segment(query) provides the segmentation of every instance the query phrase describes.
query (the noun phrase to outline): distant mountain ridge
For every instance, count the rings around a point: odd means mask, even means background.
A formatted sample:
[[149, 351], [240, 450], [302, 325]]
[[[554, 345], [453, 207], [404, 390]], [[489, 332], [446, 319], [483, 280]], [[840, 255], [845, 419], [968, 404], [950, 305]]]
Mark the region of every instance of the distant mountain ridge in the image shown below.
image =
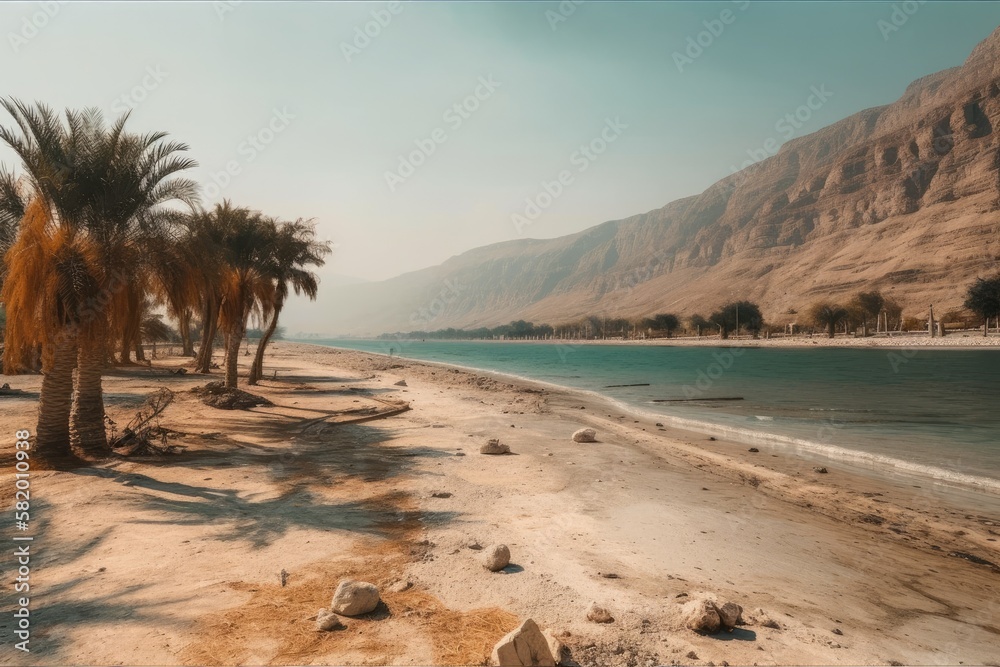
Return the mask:
[[860, 288], [879, 288], [895, 296], [910, 316], [924, 314], [931, 303], [943, 309], [960, 305], [964, 287], [972, 278], [1000, 267], [1000, 143], [995, 127], [1000, 121], [1000, 28], [973, 50], [964, 65], [914, 80], [897, 102], [859, 112], [809, 135], [788, 141], [776, 154], [714, 184], [700, 195], [679, 199], [651, 212], [601, 224], [578, 233], [549, 240], [522, 239], [476, 248], [437, 265], [384, 281], [320, 290], [320, 306], [332, 319], [328, 333], [361, 335], [421, 329], [492, 326], [518, 318], [555, 324], [588, 315], [639, 316], [665, 310], [684, 314], [705, 313], [734, 296], [756, 300], [770, 321], [793, 321], [790, 310], [802, 311], [821, 297], [841, 298]]

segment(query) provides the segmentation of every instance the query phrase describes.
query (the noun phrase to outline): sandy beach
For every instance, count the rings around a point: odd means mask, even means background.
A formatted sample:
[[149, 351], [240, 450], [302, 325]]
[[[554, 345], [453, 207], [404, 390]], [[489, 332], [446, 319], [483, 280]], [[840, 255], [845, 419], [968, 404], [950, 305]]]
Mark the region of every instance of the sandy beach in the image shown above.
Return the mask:
[[[243, 411], [206, 406], [191, 390], [220, 377], [170, 372], [191, 361], [167, 355], [145, 367], [115, 370], [104, 378], [108, 413], [121, 430], [150, 394], [167, 387], [176, 395], [159, 420], [179, 454], [118, 459], [69, 472], [32, 471], [31, 653], [11, 659], [26, 664], [485, 664], [494, 643], [528, 617], [560, 638], [579, 665], [736, 664], [1000, 664], [1000, 498], [897, 479], [877, 478], [833, 464], [821, 475], [807, 459], [673, 430], [624, 414], [599, 399], [435, 364], [280, 341], [271, 346], [258, 394], [274, 404]], [[25, 394], [0, 397], [5, 497], [12, 506], [14, 431], [34, 427], [40, 376], [0, 377]], [[345, 619], [346, 629], [317, 633], [312, 620], [344, 577], [376, 583], [383, 603], [368, 616]], [[701, 595], [739, 603], [746, 622], [731, 633], [699, 635], [683, 627], [682, 604]], [[479, 548], [508, 544], [513, 563], [498, 574], [485, 570]], [[478, 448], [492, 437], [510, 446], [512, 455], [486, 457]], [[592, 601], [609, 609], [615, 621], [600, 625], [585, 618]], [[597, 429], [598, 443], [575, 443], [569, 436], [582, 426]], [[3, 603], [13, 607], [10, 586]]]

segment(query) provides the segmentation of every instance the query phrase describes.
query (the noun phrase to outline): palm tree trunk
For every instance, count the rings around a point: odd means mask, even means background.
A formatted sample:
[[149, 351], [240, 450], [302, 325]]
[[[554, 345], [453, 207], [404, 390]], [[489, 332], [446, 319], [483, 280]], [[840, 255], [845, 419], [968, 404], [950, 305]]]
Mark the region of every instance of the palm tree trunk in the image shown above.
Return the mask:
[[196, 371], [200, 373], [210, 373], [210, 368], [214, 341], [217, 331], [217, 321], [218, 315], [217, 306], [213, 299], [207, 299], [203, 309], [202, 326], [202, 339], [198, 354], [196, 366]]
[[182, 341], [182, 356], [194, 357], [193, 342], [191, 338], [190, 322], [191, 318], [191, 311], [187, 309], [183, 309], [178, 316], [178, 325], [179, 331]]
[[65, 468], [72, 464], [76, 459], [70, 447], [70, 413], [72, 404], [73, 372], [77, 362], [76, 334], [65, 337], [57, 342], [49, 364], [44, 370], [44, 375], [41, 386], [36, 434], [36, 440], [32, 457], [44, 467], [59, 469]]
[[76, 391], [71, 418], [71, 442], [87, 456], [93, 458], [104, 458], [111, 453], [107, 440], [102, 385], [102, 376], [104, 355], [102, 338], [98, 336], [94, 340], [84, 341], [79, 347], [76, 382]]
[[142, 344], [141, 336], [136, 336], [134, 339], [134, 344], [135, 354], [137, 362], [142, 361], [146, 361], [144, 350]]
[[225, 387], [237, 388], [237, 373], [239, 353], [239, 348], [245, 333], [245, 324], [236, 326], [238, 330], [230, 332], [226, 341], [225, 370]]
[[248, 380], [248, 384], [252, 385], [256, 385], [262, 377], [263, 373], [262, 369], [264, 353], [267, 346], [277, 327], [281, 306], [276, 306], [272, 319], [266, 331], [260, 340], [257, 348], [256, 355], [249, 374]]
[[131, 363], [131, 354], [130, 337], [127, 328], [122, 335], [120, 351], [119, 363], [123, 365], [127, 365]]

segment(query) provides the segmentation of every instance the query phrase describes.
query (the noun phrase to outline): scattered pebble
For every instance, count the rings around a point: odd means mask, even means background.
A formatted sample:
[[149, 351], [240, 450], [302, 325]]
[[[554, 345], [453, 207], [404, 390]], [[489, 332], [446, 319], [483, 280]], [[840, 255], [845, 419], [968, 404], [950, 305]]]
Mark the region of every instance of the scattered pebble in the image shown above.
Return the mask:
[[497, 572], [505, 568], [510, 562], [510, 549], [505, 545], [501, 544], [490, 548], [487, 552], [484, 559], [484, 567], [492, 572]]
[[825, 467], [815, 467], [814, 466], [813, 471], [820, 474], [827, 474], [828, 472], [827, 468]]
[[593, 602], [588, 609], [586, 614], [587, 620], [597, 623], [612, 623], [614, 619], [609, 610]]
[[327, 608], [323, 608], [317, 611], [316, 622], [316, 631], [330, 631], [346, 627], [340, 620], [336, 613]]
[[480, 448], [480, 453], [490, 455], [502, 455], [511, 453], [509, 446], [501, 443], [498, 439], [491, 439]]

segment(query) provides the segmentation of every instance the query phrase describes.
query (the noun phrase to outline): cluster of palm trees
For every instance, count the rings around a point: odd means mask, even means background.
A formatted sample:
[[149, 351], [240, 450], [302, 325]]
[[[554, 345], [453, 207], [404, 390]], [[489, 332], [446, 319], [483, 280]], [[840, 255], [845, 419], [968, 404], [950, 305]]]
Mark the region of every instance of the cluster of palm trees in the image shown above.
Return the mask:
[[[5, 310], [3, 368], [8, 375], [40, 366], [43, 373], [34, 456], [42, 464], [60, 468], [84, 457], [99, 458], [109, 454], [101, 376], [111, 362], [128, 363], [133, 350], [141, 354], [141, 335], [157, 325], [161, 306], [177, 323], [184, 353], [196, 357], [196, 371], [210, 372], [215, 337], [221, 334], [225, 343], [225, 383], [236, 387], [238, 352], [252, 314], [268, 324], [249, 375], [251, 385], [261, 378], [264, 352], [291, 290], [315, 298], [318, 282], [310, 267], [321, 266], [330, 246], [317, 240], [311, 221], [286, 222], [225, 202], [205, 211], [198, 204], [198, 184], [180, 174], [195, 165], [184, 144], [168, 141], [165, 133], [136, 134], [126, 130], [127, 114], [108, 127], [97, 110], [67, 111], [64, 118], [45, 105], [6, 99], [0, 102], [14, 120], [14, 127], [0, 127], [0, 137], [21, 159], [20, 175], [0, 166], [0, 298]], [[192, 334], [195, 322], [201, 325], [200, 345], [196, 352]]]
[[866, 292], [862, 291], [855, 294], [846, 305], [828, 301], [823, 301], [813, 304], [808, 313], [808, 319], [815, 327], [826, 331], [828, 338], [834, 338], [839, 327], [847, 334], [852, 325], [860, 326], [864, 336], [868, 336], [870, 324], [875, 323], [877, 332], [903, 326], [902, 308], [896, 301], [876, 290]]

